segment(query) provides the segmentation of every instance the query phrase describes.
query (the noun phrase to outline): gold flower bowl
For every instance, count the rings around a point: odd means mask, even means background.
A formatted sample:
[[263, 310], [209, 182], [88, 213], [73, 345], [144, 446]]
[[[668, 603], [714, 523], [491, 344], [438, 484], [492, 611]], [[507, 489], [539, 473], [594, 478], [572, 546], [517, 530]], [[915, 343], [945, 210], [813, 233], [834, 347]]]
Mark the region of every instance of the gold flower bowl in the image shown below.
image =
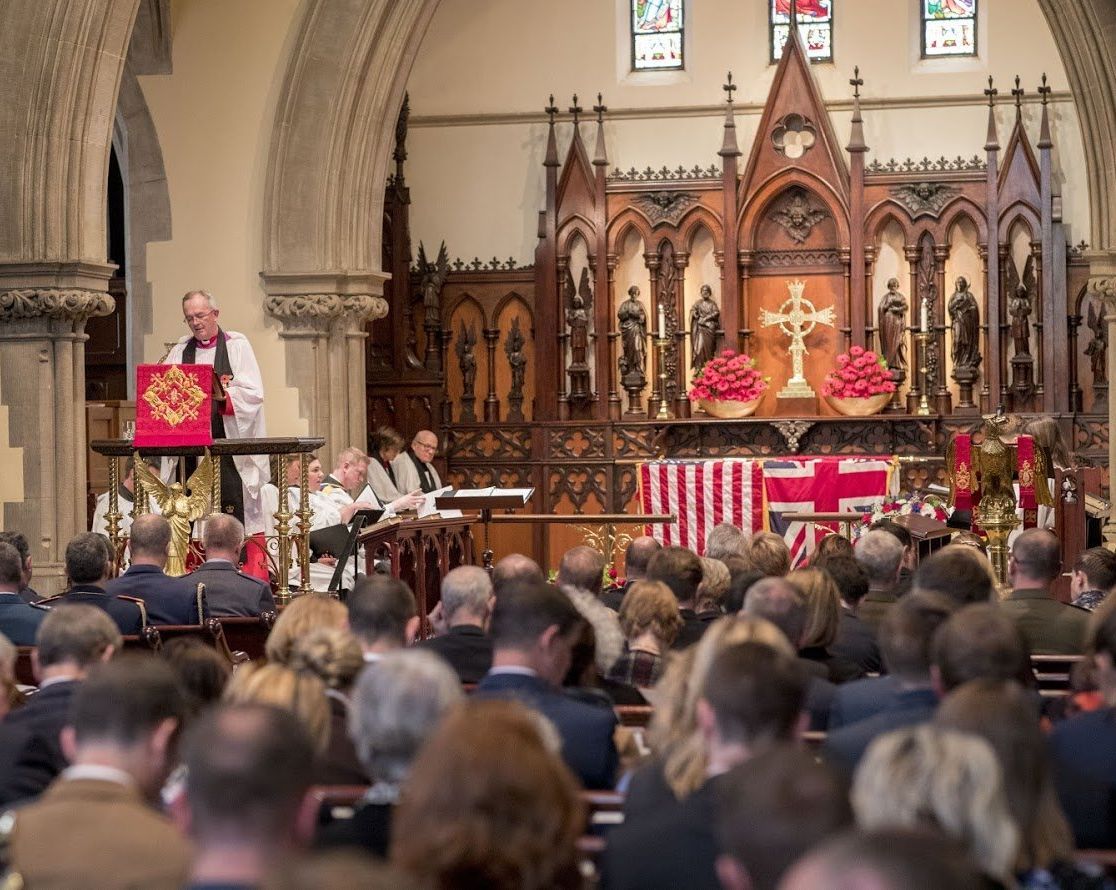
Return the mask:
[[699, 405], [706, 414], [712, 417], [726, 419], [737, 419], [749, 416], [753, 414], [762, 400], [762, 394], [755, 399], [748, 401], [720, 400], [709, 400], [703, 399], [699, 400]]
[[859, 397], [839, 398], [831, 396], [826, 396], [827, 401], [834, 410], [843, 415], [861, 417], [873, 415], [878, 413], [885, 408], [892, 398], [893, 393], [881, 393], [868, 397]]

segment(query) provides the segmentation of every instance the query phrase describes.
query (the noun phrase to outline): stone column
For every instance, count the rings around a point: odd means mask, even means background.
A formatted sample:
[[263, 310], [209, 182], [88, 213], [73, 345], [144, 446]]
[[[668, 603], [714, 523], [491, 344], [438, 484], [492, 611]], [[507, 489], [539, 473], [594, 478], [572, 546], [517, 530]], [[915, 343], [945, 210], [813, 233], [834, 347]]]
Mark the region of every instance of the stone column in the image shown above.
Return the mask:
[[[367, 430], [365, 363], [366, 326], [369, 321], [385, 317], [389, 308], [381, 295], [384, 276], [358, 276], [310, 282], [299, 276], [264, 275], [264, 284], [269, 292], [264, 309], [282, 325], [280, 336], [286, 347], [288, 384], [297, 388], [300, 394], [300, 414], [308, 418], [311, 435], [325, 436], [326, 444], [320, 456], [325, 467], [339, 451], [351, 445], [366, 448]], [[328, 284], [332, 292], [294, 292], [300, 284]]]
[[0, 291], [0, 400], [8, 408], [10, 445], [23, 448], [23, 500], [4, 505], [4, 528], [23, 532], [30, 543], [35, 574], [34, 587], [41, 593], [56, 593], [64, 587], [63, 555], [66, 544], [76, 534], [86, 530], [86, 443], [84, 401], [84, 326], [90, 317], [110, 314], [114, 305], [111, 297], [96, 289], [27, 287]]

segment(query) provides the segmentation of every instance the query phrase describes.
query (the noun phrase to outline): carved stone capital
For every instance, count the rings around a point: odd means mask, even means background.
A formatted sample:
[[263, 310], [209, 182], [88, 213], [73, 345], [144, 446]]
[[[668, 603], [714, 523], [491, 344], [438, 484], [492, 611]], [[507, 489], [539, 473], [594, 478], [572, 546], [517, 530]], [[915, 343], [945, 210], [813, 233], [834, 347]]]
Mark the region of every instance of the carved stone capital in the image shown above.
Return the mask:
[[280, 296], [271, 295], [265, 298], [264, 305], [265, 311], [281, 323], [286, 331], [314, 331], [327, 332], [335, 319], [341, 315], [344, 299], [338, 294], [297, 294]]
[[1091, 277], [1088, 286], [1088, 291], [1109, 303], [1109, 320], [1113, 319], [1112, 309], [1116, 309], [1116, 276]]
[[386, 317], [389, 311], [388, 303], [383, 297], [369, 294], [353, 294], [342, 297], [343, 303], [342, 313], [351, 321], [363, 324]]
[[107, 316], [113, 312], [115, 305], [113, 298], [105, 292], [71, 288], [66, 289], [52, 288], [29, 288], [0, 291], [0, 322], [14, 322], [40, 318], [72, 322], [80, 328], [90, 317]]

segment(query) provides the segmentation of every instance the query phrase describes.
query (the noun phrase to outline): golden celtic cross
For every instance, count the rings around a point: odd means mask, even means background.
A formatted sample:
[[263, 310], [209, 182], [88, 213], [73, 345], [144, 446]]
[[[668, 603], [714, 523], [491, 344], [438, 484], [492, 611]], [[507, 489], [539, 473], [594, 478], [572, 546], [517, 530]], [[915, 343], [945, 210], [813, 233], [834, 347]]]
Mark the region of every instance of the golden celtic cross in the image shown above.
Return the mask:
[[777, 325], [791, 340], [789, 351], [792, 357], [792, 376], [778, 394], [778, 398], [813, 398], [817, 396], [804, 377], [804, 356], [808, 354], [804, 339], [820, 324], [835, 327], [836, 316], [834, 306], [818, 310], [811, 301], [802, 297], [806, 282], [801, 280], [786, 282], [791, 296], [782, 304], [777, 312], [761, 310], [761, 323], [763, 327]]

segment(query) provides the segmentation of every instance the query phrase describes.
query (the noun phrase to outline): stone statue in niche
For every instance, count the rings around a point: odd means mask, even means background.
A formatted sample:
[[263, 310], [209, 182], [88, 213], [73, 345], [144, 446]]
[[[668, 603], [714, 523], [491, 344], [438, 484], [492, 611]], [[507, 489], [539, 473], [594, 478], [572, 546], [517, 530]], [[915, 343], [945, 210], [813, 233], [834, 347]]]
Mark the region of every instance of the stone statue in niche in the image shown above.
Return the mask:
[[965, 277], [959, 276], [955, 283], [955, 293], [949, 298], [948, 307], [951, 323], [951, 356], [955, 368], [975, 369], [982, 362], [979, 350], [979, 308], [975, 297], [969, 289], [969, 283]]
[[709, 285], [702, 285], [699, 299], [692, 307], [689, 316], [691, 340], [691, 368], [697, 374], [713, 356], [716, 349], [717, 332], [720, 326], [720, 310], [718, 305], [712, 298], [712, 292]]
[[524, 353], [525, 340], [520, 329], [519, 316], [513, 317], [512, 323], [506, 338], [504, 347], [511, 374], [511, 383], [507, 398], [509, 406], [508, 420], [515, 422], [521, 422], [523, 418], [522, 410], [523, 392], [527, 359]]
[[639, 300], [640, 288], [633, 284], [628, 290], [628, 298], [619, 306], [617, 315], [621, 338], [621, 354], [618, 362], [623, 386], [642, 389], [646, 382], [646, 351], [647, 321], [645, 309]]
[[459, 370], [461, 375], [464, 399], [473, 399], [475, 395], [475, 385], [477, 365], [474, 349], [477, 341], [475, 328], [471, 323], [467, 329], [463, 320], [461, 326], [461, 331], [455, 350], [458, 357]]
[[1090, 303], [1087, 319], [1087, 324], [1093, 335], [1086, 348], [1086, 354], [1090, 359], [1090, 364], [1094, 388], [1101, 386], [1107, 387], [1107, 321], [1104, 307], [1102, 303]]
[[587, 360], [589, 341], [589, 320], [593, 296], [589, 281], [589, 269], [583, 267], [579, 285], [575, 289], [572, 275], [567, 268], [565, 286], [566, 322], [569, 333], [570, 353], [570, 363], [568, 369], [570, 381], [570, 398], [576, 400], [590, 397], [590, 380]]
[[899, 290], [900, 281], [896, 278], [890, 278], [887, 283], [887, 292], [881, 299], [878, 309], [878, 326], [880, 353], [893, 371], [902, 371], [906, 369], [905, 346], [905, 318], [908, 308], [907, 300]]

